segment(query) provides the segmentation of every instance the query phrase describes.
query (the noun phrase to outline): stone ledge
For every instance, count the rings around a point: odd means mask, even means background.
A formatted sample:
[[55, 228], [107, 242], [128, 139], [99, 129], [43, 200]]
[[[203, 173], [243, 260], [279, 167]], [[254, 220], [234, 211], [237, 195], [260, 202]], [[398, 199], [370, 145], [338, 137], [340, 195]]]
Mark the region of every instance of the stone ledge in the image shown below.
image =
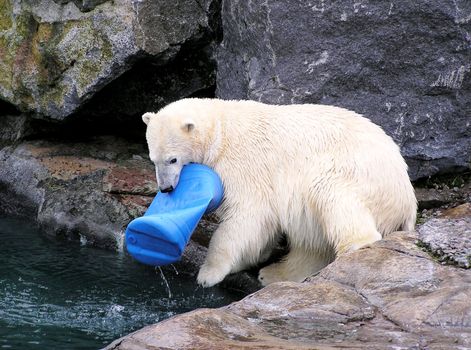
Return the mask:
[[303, 283], [286, 282], [273, 284], [241, 300], [223, 308], [212, 310], [204, 309], [177, 316], [157, 324], [145, 328], [112, 343], [104, 349], [193, 349], [197, 348], [218, 349], [338, 349], [342, 348], [381, 349], [414, 348], [443, 349], [463, 349], [471, 346], [471, 292], [471, 272], [441, 265], [415, 245], [418, 237], [416, 232], [395, 232], [385, 239], [361, 250], [344, 255]]

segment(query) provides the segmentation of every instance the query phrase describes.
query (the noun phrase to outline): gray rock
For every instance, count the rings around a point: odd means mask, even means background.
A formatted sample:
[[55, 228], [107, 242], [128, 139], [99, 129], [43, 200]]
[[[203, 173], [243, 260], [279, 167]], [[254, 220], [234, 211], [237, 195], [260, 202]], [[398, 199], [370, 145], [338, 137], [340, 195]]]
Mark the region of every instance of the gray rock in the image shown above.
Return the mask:
[[26, 147], [14, 147], [12, 146], [1, 149], [0, 154], [0, 162], [2, 165], [0, 168], [0, 212], [10, 215], [23, 216], [31, 216], [36, 217], [38, 209], [43, 202], [45, 195], [44, 190], [38, 184], [47, 177], [47, 171], [40, 166], [36, 162], [32, 162]]
[[82, 12], [86, 12], [92, 10], [98, 5], [107, 1], [109, 0], [52, 0], [55, 2], [59, 4], [66, 4], [70, 2], [73, 2]]
[[444, 263], [457, 265], [461, 267], [469, 269], [471, 266], [471, 203], [467, 203], [445, 211], [437, 218], [430, 219], [422, 225], [417, 228], [420, 243], [440, 261]]
[[[142, 59], [152, 60], [154, 65], [164, 65], [174, 60], [180, 52], [181, 46], [193, 44], [199, 49], [213, 39], [207, 36], [212, 30], [214, 0], [197, 1], [183, 0], [175, 2], [142, 0], [88, 1], [43, 0], [30, 2], [7, 1], [0, 8], [0, 97], [26, 112], [31, 112], [53, 119], [62, 120], [73, 113], [97, 92]], [[205, 84], [197, 86], [196, 90], [209, 87]], [[205, 43], [199, 43], [204, 38]]]
[[236, 0], [224, 0], [222, 5], [223, 41], [218, 52], [217, 96], [224, 98], [252, 99], [274, 104], [305, 103], [330, 104], [348, 108], [364, 115], [383, 127], [401, 147], [410, 167], [410, 176], [415, 179], [442, 172], [468, 168], [470, 163], [471, 137], [471, 124], [469, 120], [471, 108], [471, 3], [465, 0], [417, 1], [364, 1], [350, 2], [317, 0], [307, 1], [257, 2]]
[[440, 265], [415, 245], [417, 234], [413, 232], [395, 232], [385, 239], [358, 251], [343, 255], [315, 276], [302, 283], [285, 282], [273, 284], [229, 306], [214, 310], [202, 309], [178, 316], [147, 327], [113, 342], [105, 349], [145, 349], [154, 348], [177, 349], [213, 348], [224, 349], [346, 349], [465, 349], [471, 347], [471, 289], [471, 271]]
[[417, 199], [418, 205], [418, 210], [437, 208], [451, 202], [454, 198], [452, 197], [453, 191], [446, 191], [433, 188], [415, 188], [415, 194]]
[[[0, 170], [0, 212], [16, 216], [26, 216], [32, 221], [37, 223], [47, 234], [80, 240], [94, 246], [117, 249], [122, 242], [124, 229], [134, 214], [142, 213], [149, 201], [142, 200], [146, 195], [141, 193], [113, 194], [103, 188], [114, 188], [108, 184], [106, 175], [110, 173], [124, 173], [116, 170], [117, 167], [125, 168], [126, 160], [132, 157], [132, 153], [137, 147], [117, 139], [105, 139], [101, 138], [87, 143], [67, 144], [41, 141], [31, 142], [24, 142], [18, 145], [6, 147], [0, 150], [0, 158], [3, 165]], [[142, 180], [141, 174], [142, 170], [136, 167], [133, 172], [136, 183]], [[122, 187], [140, 190], [146, 187], [143, 180], [141, 184], [133, 187], [125, 183]], [[153, 176], [153, 171], [149, 168], [148, 177]], [[135, 209], [141, 203], [141, 211]], [[140, 152], [145, 154], [142, 146]], [[116, 164], [119, 159], [121, 165]]]
[[0, 126], [0, 145], [5, 144], [5, 145], [13, 143], [18, 141], [29, 135], [31, 131], [29, 127], [29, 118], [25, 115], [4, 115], [0, 117], [1, 128]]

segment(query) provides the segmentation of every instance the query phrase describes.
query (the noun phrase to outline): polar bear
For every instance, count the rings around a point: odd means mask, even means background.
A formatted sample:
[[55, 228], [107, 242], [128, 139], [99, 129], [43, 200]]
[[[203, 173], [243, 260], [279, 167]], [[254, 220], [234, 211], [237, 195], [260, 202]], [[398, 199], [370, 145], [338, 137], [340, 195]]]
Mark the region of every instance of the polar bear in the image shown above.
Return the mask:
[[279, 281], [301, 281], [324, 267], [338, 255], [354, 250], [379, 240], [385, 235], [397, 230], [413, 230], [416, 217], [416, 201], [405, 163], [396, 144], [380, 127], [354, 112], [338, 107], [322, 105], [270, 105], [252, 101], [235, 101], [189, 98], [169, 104], [157, 113], [145, 113], [142, 118], [147, 125], [146, 137], [151, 161], [155, 164], [158, 185], [162, 192], [168, 192], [177, 186], [182, 167], [191, 162], [206, 164], [219, 174], [224, 184], [224, 200], [218, 211], [221, 223], [211, 239], [207, 255], [197, 277], [198, 283], [206, 287], [219, 283], [228, 274], [240, 271], [266, 258], [282, 232], [286, 235], [291, 251], [281, 260], [260, 270], [259, 279], [263, 285]]

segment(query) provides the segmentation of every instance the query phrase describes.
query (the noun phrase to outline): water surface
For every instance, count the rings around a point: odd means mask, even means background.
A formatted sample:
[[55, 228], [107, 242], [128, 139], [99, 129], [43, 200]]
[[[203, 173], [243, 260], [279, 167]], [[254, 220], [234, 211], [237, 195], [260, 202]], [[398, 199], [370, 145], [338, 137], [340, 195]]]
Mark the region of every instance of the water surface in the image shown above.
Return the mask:
[[72, 242], [63, 242], [49, 238], [24, 221], [0, 218], [0, 348], [11, 349], [99, 349], [115, 339], [149, 324], [154, 323], [174, 315], [201, 307], [218, 307], [242, 297], [217, 288], [205, 289], [197, 287], [195, 278], [166, 270], [166, 275], [171, 292], [171, 297], [159, 271], [136, 262], [126, 254], [95, 249]]

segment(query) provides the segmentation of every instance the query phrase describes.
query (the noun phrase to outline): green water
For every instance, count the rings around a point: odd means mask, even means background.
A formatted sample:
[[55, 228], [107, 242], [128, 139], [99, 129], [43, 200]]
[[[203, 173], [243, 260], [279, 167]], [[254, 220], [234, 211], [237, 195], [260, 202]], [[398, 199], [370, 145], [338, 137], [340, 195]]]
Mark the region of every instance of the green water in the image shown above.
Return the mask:
[[158, 270], [136, 263], [126, 254], [95, 249], [70, 242], [62, 242], [48, 238], [26, 223], [18, 220], [0, 218], [0, 349], [99, 349], [115, 339], [128, 333], [176, 314], [202, 307], [219, 307], [237, 299], [241, 295], [230, 295], [227, 291], [215, 288], [207, 289], [198, 288], [194, 278], [167, 269], [165, 274], [172, 296]]

